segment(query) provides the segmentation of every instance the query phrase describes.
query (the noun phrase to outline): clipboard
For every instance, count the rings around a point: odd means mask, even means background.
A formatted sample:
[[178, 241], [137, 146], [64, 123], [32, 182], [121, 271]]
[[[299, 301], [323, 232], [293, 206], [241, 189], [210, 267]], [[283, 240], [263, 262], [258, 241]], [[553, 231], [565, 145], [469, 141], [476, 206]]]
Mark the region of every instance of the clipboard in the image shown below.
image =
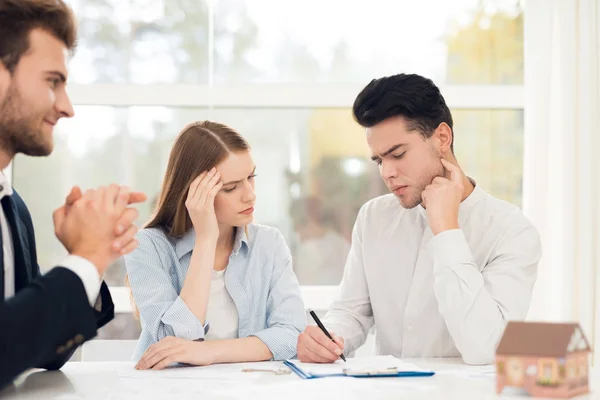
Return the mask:
[[301, 368], [292, 361], [287, 360], [283, 363], [301, 378], [304, 379], [314, 379], [332, 377], [344, 377], [367, 378], [403, 377], [428, 377], [432, 376], [436, 373], [432, 371], [408, 371], [398, 370], [397, 368], [377, 369], [343, 369], [341, 373], [318, 374], [314, 374]]

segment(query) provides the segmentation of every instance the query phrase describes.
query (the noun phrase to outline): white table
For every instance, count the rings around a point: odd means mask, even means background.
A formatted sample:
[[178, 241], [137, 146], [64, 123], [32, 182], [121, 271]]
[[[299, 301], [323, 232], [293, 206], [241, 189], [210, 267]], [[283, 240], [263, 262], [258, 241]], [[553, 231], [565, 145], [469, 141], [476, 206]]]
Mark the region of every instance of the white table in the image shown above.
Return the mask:
[[[32, 370], [22, 375], [10, 386], [0, 392], [0, 399], [178, 399], [203, 400], [207, 399], [270, 398], [281, 400], [294, 399], [316, 400], [321, 398], [370, 400], [399, 398], [404, 399], [484, 400], [498, 398], [495, 393], [495, 376], [489, 373], [490, 368], [465, 366], [459, 359], [416, 359], [404, 361], [412, 362], [421, 368], [436, 371], [436, 376], [421, 378], [380, 378], [376, 379], [332, 378], [302, 380], [295, 375], [277, 375], [267, 372], [242, 373], [242, 364], [211, 367], [202, 371], [202, 376], [194, 376], [189, 368], [177, 368], [166, 371], [135, 371], [133, 362], [69, 362], [60, 371], [50, 371]], [[591, 377], [592, 391], [600, 392], [600, 370], [596, 368]], [[273, 369], [282, 366], [280, 362], [259, 363], [261, 367]], [[577, 399], [600, 399], [598, 392], [578, 397]], [[503, 394], [502, 399], [529, 398]], [[234, 372], [224, 377], [225, 370]]]

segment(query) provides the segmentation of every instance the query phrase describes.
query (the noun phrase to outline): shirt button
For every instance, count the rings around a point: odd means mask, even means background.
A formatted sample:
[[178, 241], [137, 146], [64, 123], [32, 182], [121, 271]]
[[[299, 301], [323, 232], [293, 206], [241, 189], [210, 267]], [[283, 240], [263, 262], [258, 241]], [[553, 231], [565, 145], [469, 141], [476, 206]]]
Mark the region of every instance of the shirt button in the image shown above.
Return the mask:
[[409, 327], [408, 325], [408, 331], [411, 332], [412, 332], [413, 328], [411, 324]]

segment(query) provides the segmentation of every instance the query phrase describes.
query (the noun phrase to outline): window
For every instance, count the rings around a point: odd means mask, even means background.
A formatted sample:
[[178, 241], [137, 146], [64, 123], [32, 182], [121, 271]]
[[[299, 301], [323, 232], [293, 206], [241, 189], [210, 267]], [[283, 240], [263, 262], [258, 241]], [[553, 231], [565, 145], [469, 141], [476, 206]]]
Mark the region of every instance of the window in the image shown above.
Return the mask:
[[[340, 0], [279, 2], [274, 0], [70, 0], [80, 21], [80, 48], [70, 65], [72, 99], [76, 107], [76, 117], [59, 123], [55, 133], [55, 152], [47, 160], [17, 156], [13, 168], [13, 183], [30, 207], [36, 229], [40, 265], [50, 267], [65, 254], [54, 236], [51, 215], [74, 183], [88, 188], [117, 181], [146, 192], [151, 200], [140, 206], [140, 226], [148, 219], [154, 195], [159, 190], [172, 141], [184, 125], [194, 120], [211, 119], [231, 125], [249, 139], [258, 168], [256, 220], [281, 229], [293, 253], [296, 271], [305, 290], [312, 293], [311, 285], [321, 285], [315, 299], [304, 299], [309, 304], [319, 303], [317, 309], [325, 310], [341, 277], [355, 217], [362, 203], [387, 191], [369, 157], [363, 130], [352, 121], [350, 108], [357, 93], [372, 78], [399, 72], [415, 72], [429, 77], [439, 84], [455, 116], [455, 150], [462, 167], [481, 187], [498, 197], [520, 205], [523, 156], [522, 80], [523, 76], [523, 8], [520, 2], [504, 0], [457, 0], [346, 2]], [[126, 312], [99, 334], [105, 338], [136, 338], [140, 327]], [[127, 311], [128, 301], [122, 290], [124, 271], [121, 260], [105, 276], [115, 294], [116, 310]], [[322, 235], [311, 235], [306, 222], [317, 219]], [[55, 178], [36, 181], [36, 186], [28, 185], [32, 178], [41, 175]]]
[[553, 365], [549, 363], [548, 363], [544, 365], [544, 378], [548, 380], [552, 380], [553, 378]]
[[[465, 84], [521, 84], [523, 80], [522, 64], [523, 50], [522, 9], [517, 1], [429, 0], [416, 2], [408, 0], [379, 0], [350, 2], [342, 0], [305, 0], [301, 1], [255, 0], [217, 0], [215, 10], [215, 82], [249, 82], [286, 83], [290, 82], [365, 83], [376, 77], [402, 72], [417, 72], [433, 79], [438, 83]], [[239, 63], [240, 58], [245, 58], [247, 63]]]
[[70, 66], [71, 81], [77, 83], [107, 83], [164, 84], [183, 83], [204, 84], [208, 82], [208, 59], [209, 39], [208, 6], [205, 1], [186, 0], [182, 1], [162, 0], [67, 0], [72, 6], [77, 16], [79, 25], [79, 44], [77, 53]]
[[[54, 237], [51, 221], [47, 220], [53, 210], [61, 204], [71, 187], [76, 184], [85, 189], [115, 182], [120, 182], [147, 193], [151, 200], [139, 206], [141, 224], [148, 220], [152, 206], [161, 184], [173, 139], [186, 124], [195, 120], [212, 119], [224, 122], [239, 130], [250, 142], [257, 167], [257, 221], [281, 229], [293, 250], [319, 248], [305, 229], [308, 222], [322, 223], [330, 234], [326, 236], [324, 248], [346, 249], [336, 259], [326, 258], [338, 267], [335, 272], [315, 271], [300, 282], [307, 284], [337, 284], [340, 280], [354, 221], [360, 207], [369, 199], [388, 192], [369, 156], [363, 130], [352, 121], [349, 109], [207, 109], [148, 107], [113, 107], [77, 106], [75, 118], [61, 122], [55, 132], [55, 150], [51, 157], [44, 159], [18, 156], [14, 165], [14, 185], [28, 203], [35, 221], [48, 221], [37, 226], [39, 260], [41, 265], [50, 266], [65, 254]], [[520, 183], [522, 134], [520, 111], [488, 110], [455, 110], [456, 151], [464, 169], [483, 187], [498, 197], [518, 203], [521, 195]], [[34, 186], [27, 184], [29, 177], [42, 175], [56, 177]], [[123, 281], [113, 280], [111, 284], [120, 285]]]
[[588, 376], [588, 359], [587, 355], [585, 355], [580, 358], [579, 367], [579, 376], [580, 378], [584, 378]]
[[567, 379], [570, 380], [577, 378], [576, 362], [574, 359], [570, 358], [567, 362]]
[[342, 0], [312, 0], [283, 2], [275, 0], [125, 0], [69, 0], [79, 18], [81, 39], [79, 53], [72, 66], [73, 81], [80, 83], [110, 82], [153, 83], [207, 83], [213, 79], [217, 83], [247, 82], [276, 83], [305, 82], [354, 82], [363, 83], [375, 77], [396, 73], [400, 71], [422, 73], [439, 83], [462, 84], [521, 84], [523, 79], [523, 10], [519, 0], [461, 0], [449, 2], [443, 0], [346, 2]]

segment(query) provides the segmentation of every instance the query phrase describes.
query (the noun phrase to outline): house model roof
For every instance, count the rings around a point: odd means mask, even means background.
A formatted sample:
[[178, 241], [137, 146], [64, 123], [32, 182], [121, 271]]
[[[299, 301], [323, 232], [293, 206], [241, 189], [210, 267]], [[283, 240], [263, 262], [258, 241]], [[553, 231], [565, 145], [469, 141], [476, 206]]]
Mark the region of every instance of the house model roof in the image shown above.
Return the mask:
[[572, 352], [577, 351], [591, 351], [590, 347], [578, 323], [555, 323], [523, 322], [511, 321], [507, 325], [496, 352], [499, 355], [538, 356], [555, 357], [563, 357]]

